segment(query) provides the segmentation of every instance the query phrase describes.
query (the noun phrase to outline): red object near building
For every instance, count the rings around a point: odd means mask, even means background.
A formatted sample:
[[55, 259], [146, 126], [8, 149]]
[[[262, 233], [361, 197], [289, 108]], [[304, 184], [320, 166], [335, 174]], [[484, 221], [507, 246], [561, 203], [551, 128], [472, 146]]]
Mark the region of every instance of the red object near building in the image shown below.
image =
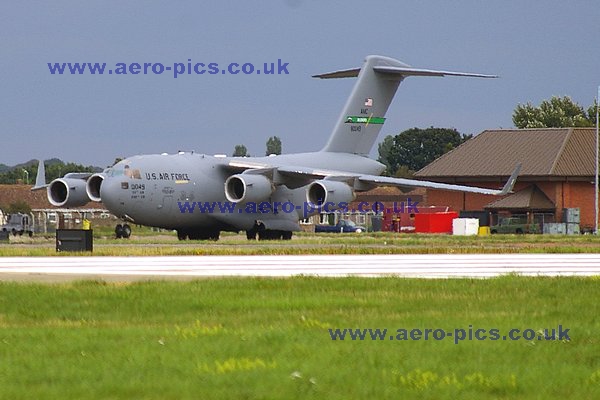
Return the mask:
[[417, 215], [436, 213], [444, 213], [449, 211], [449, 207], [443, 206], [424, 206], [418, 208], [418, 213], [414, 213], [402, 212], [405, 210], [394, 210], [394, 208], [385, 208], [383, 215], [382, 231], [404, 233], [408, 233], [415, 232], [415, 221]]
[[457, 212], [438, 212], [429, 214], [423, 213], [415, 214], [415, 233], [452, 233], [452, 220], [459, 217]]

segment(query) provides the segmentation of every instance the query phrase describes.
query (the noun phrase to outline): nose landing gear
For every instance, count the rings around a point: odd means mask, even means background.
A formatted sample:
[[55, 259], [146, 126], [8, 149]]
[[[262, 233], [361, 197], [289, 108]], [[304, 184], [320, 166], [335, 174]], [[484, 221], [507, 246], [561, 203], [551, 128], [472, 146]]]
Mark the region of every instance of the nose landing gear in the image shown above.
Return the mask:
[[115, 235], [117, 239], [123, 238], [126, 239], [130, 237], [132, 232], [132, 231], [131, 227], [127, 224], [117, 224], [115, 228]]

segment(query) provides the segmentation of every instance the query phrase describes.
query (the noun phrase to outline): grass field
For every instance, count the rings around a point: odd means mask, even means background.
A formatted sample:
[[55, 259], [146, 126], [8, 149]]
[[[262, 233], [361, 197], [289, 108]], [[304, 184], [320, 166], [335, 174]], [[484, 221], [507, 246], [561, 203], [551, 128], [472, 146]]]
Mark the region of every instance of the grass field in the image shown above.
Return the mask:
[[[600, 348], [599, 283], [597, 279], [559, 278], [530, 278], [509, 276], [486, 280], [418, 280], [394, 278], [372, 278], [210, 279], [191, 282], [152, 282], [116, 284], [89, 281], [55, 285], [0, 283], [0, 399], [74, 398], [219, 399], [307, 398], [332, 399], [366, 398], [475, 399], [527, 399], [600, 398]], [[399, 328], [482, 329], [498, 328], [505, 335], [511, 328], [540, 330], [560, 325], [569, 329], [570, 340], [462, 341], [455, 345], [453, 340], [388, 340]], [[386, 340], [332, 340], [328, 328], [388, 328]]]
[[[466, 236], [382, 233], [347, 234], [314, 234], [302, 233], [295, 235], [291, 241], [247, 241], [244, 235], [222, 234], [220, 241], [178, 241], [174, 234], [169, 232], [157, 233], [145, 228], [128, 240], [118, 240], [102, 235], [95, 237], [93, 254], [87, 253], [77, 255], [138, 255], [259, 255], [282, 254], [396, 254], [469, 253], [600, 253], [600, 239], [593, 235], [564, 236], [544, 235], [512, 235]], [[12, 238], [10, 244], [0, 244], [0, 256], [32, 256], [75, 255], [71, 253], [56, 253], [54, 237]]]

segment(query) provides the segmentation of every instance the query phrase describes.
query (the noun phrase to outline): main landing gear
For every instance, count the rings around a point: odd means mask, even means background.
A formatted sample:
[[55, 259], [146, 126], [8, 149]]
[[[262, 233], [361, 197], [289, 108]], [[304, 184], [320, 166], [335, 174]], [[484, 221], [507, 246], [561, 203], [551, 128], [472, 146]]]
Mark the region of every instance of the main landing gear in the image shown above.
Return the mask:
[[291, 240], [292, 236], [292, 231], [272, 230], [266, 229], [262, 222], [257, 222], [251, 229], [246, 231], [246, 235], [248, 240], [256, 240], [258, 234], [258, 240]]
[[187, 240], [185, 239], [194, 240], [212, 240], [217, 241], [220, 235], [220, 231], [216, 230], [187, 229], [178, 229], [177, 232], [177, 236], [179, 240]]

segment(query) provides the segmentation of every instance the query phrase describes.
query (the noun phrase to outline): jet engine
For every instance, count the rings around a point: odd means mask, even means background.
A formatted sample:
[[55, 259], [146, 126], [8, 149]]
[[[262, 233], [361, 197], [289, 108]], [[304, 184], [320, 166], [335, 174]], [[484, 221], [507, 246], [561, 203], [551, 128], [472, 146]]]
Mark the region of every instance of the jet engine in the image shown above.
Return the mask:
[[86, 192], [86, 181], [82, 179], [70, 178], [59, 178], [52, 181], [47, 188], [47, 196], [49, 201], [53, 206], [60, 207], [77, 207], [87, 204], [90, 200]]
[[88, 198], [92, 201], [97, 202], [101, 201], [100, 191], [102, 183], [104, 179], [104, 175], [100, 173], [96, 173], [91, 176], [87, 181], [86, 187], [86, 191]]
[[311, 183], [308, 187], [306, 193], [306, 198], [308, 202], [316, 205], [319, 204], [332, 203], [336, 205], [342, 202], [349, 202], [355, 199], [355, 194], [352, 188], [347, 183], [336, 181], [321, 180]]
[[266, 200], [273, 192], [275, 188], [273, 184], [269, 179], [262, 175], [252, 174], [237, 174], [229, 177], [225, 182], [225, 194], [228, 201], [237, 203], [246, 202], [257, 202]]

